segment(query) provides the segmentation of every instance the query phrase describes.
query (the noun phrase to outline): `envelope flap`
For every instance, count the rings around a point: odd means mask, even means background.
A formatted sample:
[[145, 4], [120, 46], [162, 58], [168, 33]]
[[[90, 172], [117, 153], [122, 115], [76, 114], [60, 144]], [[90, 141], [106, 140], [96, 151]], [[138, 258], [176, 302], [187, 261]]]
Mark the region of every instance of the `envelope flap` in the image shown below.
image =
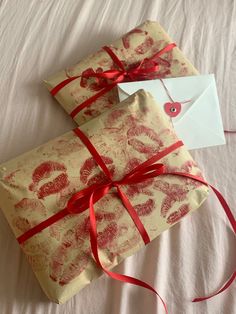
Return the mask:
[[205, 89], [197, 98], [188, 110], [186, 110], [184, 115], [182, 115], [180, 119], [177, 121], [175, 121], [175, 123], [179, 123], [185, 121], [186, 119], [193, 118], [194, 120], [201, 119], [202, 125], [208, 125], [212, 124], [213, 117], [214, 119], [214, 123], [216, 123], [221, 126], [220, 127], [224, 128], [223, 127], [220, 110], [219, 102], [218, 100], [216, 87], [215, 82], [213, 77], [211, 82]]
[[[179, 102], [185, 101], [189, 99], [192, 101], [187, 104], [182, 106], [182, 111], [179, 117], [174, 120], [177, 120], [191, 107], [194, 102], [204, 91], [207, 88], [214, 78], [212, 74], [208, 75], [204, 75], [184, 77], [170, 78], [164, 79], [162, 80], [172, 98], [176, 101]], [[118, 89], [120, 101], [124, 100], [126, 98], [140, 89], [144, 89], [152, 94], [159, 104], [162, 106], [167, 102], [171, 101], [170, 100], [163, 85], [159, 79], [155, 79], [157, 80], [152, 80], [122, 83], [118, 84]]]
[[189, 128], [190, 131], [193, 127], [193, 123], [198, 128], [201, 133], [205, 132], [206, 136], [211, 134], [221, 139], [222, 139], [222, 143], [225, 143], [225, 139], [220, 109], [217, 93], [216, 86], [214, 78], [212, 78], [212, 81], [208, 87], [204, 91], [197, 99], [191, 107], [185, 113], [179, 120], [174, 123], [175, 126], [178, 130], [182, 125], [185, 129]]
[[128, 96], [134, 93], [138, 90], [141, 89], [145, 89], [145, 86], [150, 85], [150, 84], [153, 80], [151, 81], [138, 81], [122, 83], [118, 84], [118, 90], [124, 93]]

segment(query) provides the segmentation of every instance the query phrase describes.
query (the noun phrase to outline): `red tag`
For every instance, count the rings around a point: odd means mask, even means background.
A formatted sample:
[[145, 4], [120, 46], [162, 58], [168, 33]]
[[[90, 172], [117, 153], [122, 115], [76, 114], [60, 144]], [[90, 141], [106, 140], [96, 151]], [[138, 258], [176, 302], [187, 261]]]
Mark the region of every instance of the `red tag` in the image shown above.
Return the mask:
[[171, 117], [176, 117], [181, 111], [181, 103], [177, 102], [169, 102], [164, 104], [164, 109], [167, 115], [169, 115]]

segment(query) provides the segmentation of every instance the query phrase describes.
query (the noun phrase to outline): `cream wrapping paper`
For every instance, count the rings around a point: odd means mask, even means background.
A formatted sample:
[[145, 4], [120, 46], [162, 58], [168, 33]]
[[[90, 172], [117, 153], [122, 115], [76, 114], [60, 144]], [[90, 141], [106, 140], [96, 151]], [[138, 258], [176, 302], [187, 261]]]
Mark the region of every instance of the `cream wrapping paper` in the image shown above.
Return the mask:
[[[65, 207], [70, 197], [76, 192], [96, 182], [104, 181], [104, 176], [86, 148], [75, 134], [71, 131], [31, 151], [5, 163], [0, 166], [0, 206], [10, 225], [16, 237], [21, 235], [28, 230]], [[100, 154], [113, 176], [113, 180], [119, 180], [127, 173], [159, 151], [176, 142], [177, 138], [169, 121], [160, 107], [156, 103], [151, 95], [141, 90], [102, 115], [82, 125], [81, 129], [88, 137]], [[21, 246], [43, 290], [52, 301], [62, 304], [86, 285], [103, 273], [97, 267], [91, 255], [89, 236], [89, 224], [88, 209], [81, 214], [69, 215], [27, 240]], [[184, 216], [198, 208], [207, 197], [209, 192], [208, 187], [188, 178], [165, 175], [130, 186], [122, 187], [138, 214], [148, 233], [151, 240], [176, 223]], [[108, 194], [95, 204], [95, 208], [98, 227], [98, 241], [100, 258], [104, 266], [110, 269], [119, 263], [125, 258], [142, 248], [144, 244], [132, 220], [113, 189]], [[201, 172], [185, 147], [182, 146], [159, 161], [167, 166], [168, 171], [181, 171], [201, 176]]]
[[[118, 58], [124, 62], [126, 68], [143, 60], [151, 57], [173, 41], [157, 22], [147, 21], [141, 25], [132, 30], [109, 46]], [[44, 82], [50, 91], [57, 85], [70, 77], [82, 75], [82, 72], [92, 68], [95, 71], [108, 70], [116, 68], [110, 56], [102, 48], [100, 50], [77, 63], [77, 64], [51, 76], [47, 79]], [[198, 72], [177, 46], [173, 50], [161, 55], [162, 61], [160, 58], [156, 60], [159, 64], [160, 68], [155, 78], [174, 77], [196, 75]], [[80, 86], [81, 78], [78, 78], [62, 88], [55, 96], [58, 101], [69, 114], [79, 105], [98, 92], [93, 90], [91, 87], [94, 81], [93, 79], [85, 80], [85, 87]], [[117, 90], [115, 86], [111, 91], [100, 97], [90, 106], [84, 109], [75, 116], [74, 120], [80, 125], [115, 105], [119, 102]], [[169, 68], [163, 60], [167, 60], [170, 64]]]

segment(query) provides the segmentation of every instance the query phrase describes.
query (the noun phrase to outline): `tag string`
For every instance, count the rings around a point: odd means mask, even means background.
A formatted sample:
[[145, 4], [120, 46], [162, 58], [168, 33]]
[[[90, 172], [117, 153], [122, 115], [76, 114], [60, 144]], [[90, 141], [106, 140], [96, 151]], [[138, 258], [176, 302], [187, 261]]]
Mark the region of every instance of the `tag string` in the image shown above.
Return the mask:
[[[175, 103], [176, 102], [172, 97], [170, 94], [170, 93], [167, 87], [162, 79], [158, 79], [161, 81], [162, 85], [164, 88], [168, 97], [172, 103]], [[224, 129], [224, 133], [227, 134], [235, 134], [236, 132], [236, 130], [228, 130]], [[188, 100], [184, 101], [179, 101], [180, 104], [184, 104], [189, 102], [192, 100]]]
[[[176, 102], [171, 96], [169, 91], [167, 87], [161, 78], [160, 80], [165, 90], [167, 95], [171, 102], [174, 102], [172, 103]], [[179, 103], [184, 104], [192, 101], [192, 99], [184, 101], [178, 101]]]

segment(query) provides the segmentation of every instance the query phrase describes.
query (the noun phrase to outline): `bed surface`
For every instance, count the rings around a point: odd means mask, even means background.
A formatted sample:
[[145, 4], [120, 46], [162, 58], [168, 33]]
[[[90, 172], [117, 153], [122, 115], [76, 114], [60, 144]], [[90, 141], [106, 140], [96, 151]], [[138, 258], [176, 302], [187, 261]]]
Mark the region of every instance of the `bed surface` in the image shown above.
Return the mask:
[[[236, 129], [236, 2], [228, 0], [165, 1], [127, 0], [90, 0], [84, 1], [42, 0], [0, 1], [0, 163], [12, 158], [72, 129], [76, 125], [51, 96], [42, 83], [43, 79], [55, 72], [75, 63], [89, 53], [97, 50], [100, 46], [108, 43], [147, 19], [157, 20], [165, 29], [202, 74], [215, 73], [223, 120], [225, 129]], [[230, 314], [236, 312], [235, 283], [224, 293], [207, 302], [191, 303], [192, 298], [213, 292], [220, 287], [233, 271], [236, 252], [234, 236], [226, 217], [212, 192], [209, 198], [200, 209], [160, 236], [144, 249], [115, 268], [116, 271], [138, 277], [154, 285], [166, 302], [170, 314]], [[0, 212], [0, 314], [123, 314], [164, 313], [161, 303], [151, 293], [140, 288], [116, 282], [104, 275], [99, 279], [88, 286], [64, 305], [54, 304], [47, 300], [17, 243], [1, 211]], [[236, 177], [236, 134], [226, 134], [227, 145], [199, 150], [192, 152], [194, 158], [210, 183], [219, 188], [236, 215], [236, 199], [235, 195]]]

